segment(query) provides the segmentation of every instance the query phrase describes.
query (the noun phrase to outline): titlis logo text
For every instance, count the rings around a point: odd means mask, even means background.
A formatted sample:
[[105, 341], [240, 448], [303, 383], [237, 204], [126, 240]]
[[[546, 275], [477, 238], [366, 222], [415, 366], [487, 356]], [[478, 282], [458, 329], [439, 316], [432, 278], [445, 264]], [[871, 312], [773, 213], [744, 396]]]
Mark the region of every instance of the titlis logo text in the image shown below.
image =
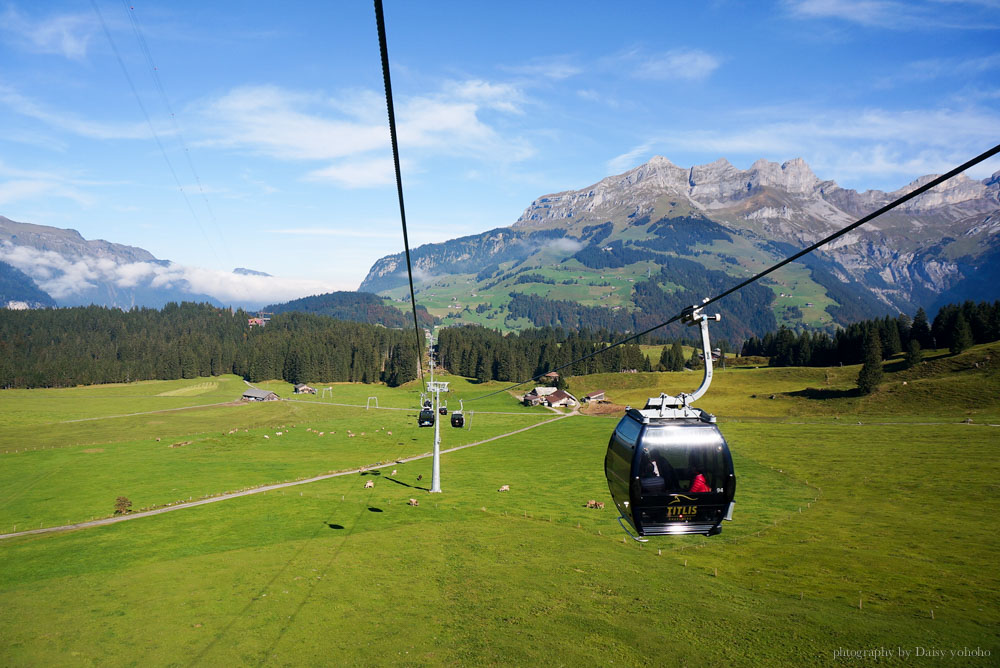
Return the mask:
[[686, 516], [691, 516], [697, 514], [697, 505], [673, 505], [680, 503], [682, 498], [688, 501], [695, 501], [695, 498], [682, 494], [676, 494], [667, 509], [667, 518], [682, 518]]

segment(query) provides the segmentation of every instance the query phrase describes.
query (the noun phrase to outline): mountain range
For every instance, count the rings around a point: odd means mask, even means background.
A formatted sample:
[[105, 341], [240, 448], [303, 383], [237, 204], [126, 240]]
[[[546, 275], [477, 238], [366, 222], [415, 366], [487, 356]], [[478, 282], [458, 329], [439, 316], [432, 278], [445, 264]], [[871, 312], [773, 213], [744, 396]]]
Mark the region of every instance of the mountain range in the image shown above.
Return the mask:
[[[699, 302], [707, 288], [724, 289], [860, 218], [934, 178], [927, 175], [894, 192], [849, 190], [817, 177], [801, 158], [780, 164], [761, 160], [742, 171], [723, 159], [686, 169], [656, 156], [644, 165], [578, 190], [550, 194], [537, 198], [511, 226], [414, 249], [411, 256], [420, 278], [418, 300], [437, 316], [510, 328], [542, 324], [572, 325], [604, 319], [623, 331], [673, 314], [648, 311], [670, 306], [675, 297]], [[768, 291], [752, 296], [744, 308], [768, 310], [776, 324], [822, 327], [885, 314], [908, 313], [966, 299], [997, 299], [1000, 262], [1000, 178], [1000, 171], [980, 182], [960, 175], [764, 279]], [[399, 297], [407, 280], [402, 253], [378, 259], [358, 289]], [[735, 335], [770, 325], [757, 313], [756, 323], [737, 323]]]
[[[422, 319], [442, 318], [446, 324], [475, 323], [506, 331], [538, 325], [634, 331], [660, 323], [683, 307], [723, 290], [934, 178], [927, 175], [894, 192], [854, 191], [817, 177], [801, 158], [781, 164], [760, 160], [744, 171], [723, 160], [687, 168], [656, 156], [645, 164], [582, 189], [539, 196], [512, 225], [414, 249], [412, 255]], [[867, 318], [925, 308], [929, 312], [948, 302], [997, 299], [1000, 267], [1000, 172], [980, 181], [960, 175], [717, 304], [724, 317], [717, 331], [733, 339], [760, 334], [780, 326], [828, 328]], [[200, 291], [189, 280], [193, 270], [157, 258], [143, 248], [83, 238], [77, 231], [19, 222], [0, 216], [0, 307], [25, 308], [95, 304], [124, 308], [190, 301], [262, 307], [209, 294], [225, 271], [199, 278]], [[409, 292], [402, 253], [379, 258], [358, 289], [383, 297], [354, 299], [335, 293], [273, 304], [268, 310], [303, 310], [397, 326], [396, 311], [405, 312]], [[244, 282], [279, 280], [241, 266], [229, 276]]]
[[129, 309], [134, 306], [161, 307], [169, 302], [208, 302], [221, 307], [221, 302], [209, 295], [192, 290], [185, 279], [172, 269], [172, 262], [158, 259], [145, 249], [101, 240], [86, 240], [75, 230], [17, 222], [0, 215], [0, 262], [16, 268], [31, 279], [36, 288], [42, 290], [57, 306], [74, 306], [95, 304]]

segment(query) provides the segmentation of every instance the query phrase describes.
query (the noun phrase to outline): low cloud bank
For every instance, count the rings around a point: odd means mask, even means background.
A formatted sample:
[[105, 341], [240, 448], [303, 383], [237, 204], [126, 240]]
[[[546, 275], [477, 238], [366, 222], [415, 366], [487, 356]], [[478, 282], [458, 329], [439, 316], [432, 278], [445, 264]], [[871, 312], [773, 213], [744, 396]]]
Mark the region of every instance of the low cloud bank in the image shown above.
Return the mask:
[[348, 288], [324, 281], [307, 279], [246, 275], [169, 263], [142, 262], [120, 263], [108, 257], [86, 256], [70, 259], [54, 251], [45, 251], [0, 241], [0, 260], [23, 271], [56, 300], [61, 301], [105, 284], [121, 289], [144, 287], [167, 290], [176, 290], [194, 295], [209, 295], [226, 304], [255, 307]]

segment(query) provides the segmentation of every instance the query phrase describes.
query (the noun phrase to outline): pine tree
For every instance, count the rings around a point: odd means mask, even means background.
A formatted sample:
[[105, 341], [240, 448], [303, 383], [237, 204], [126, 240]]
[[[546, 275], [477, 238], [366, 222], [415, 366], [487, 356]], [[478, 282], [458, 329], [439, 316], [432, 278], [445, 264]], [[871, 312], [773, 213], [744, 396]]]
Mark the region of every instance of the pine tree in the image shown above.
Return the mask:
[[971, 329], [966, 319], [960, 311], [956, 317], [952, 337], [952, 341], [950, 347], [950, 353], [955, 354], [960, 353], [972, 346], [973, 340]]
[[685, 367], [685, 362], [683, 352], [683, 347], [679, 341], [675, 341], [671, 347], [670, 360], [670, 371], [683, 371]]
[[915, 315], [910, 330], [910, 337], [917, 340], [922, 348], [928, 348], [931, 343], [931, 333], [927, 315], [921, 306]]
[[671, 370], [671, 364], [670, 347], [664, 346], [662, 349], [656, 369], [658, 371], [667, 371]]
[[857, 380], [858, 389], [862, 395], [867, 395], [873, 392], [881, 381], [883, 376], [881, 349], [878, 331], [873, 328], [869, 330], [865, 346], [864, 361]]
[[906, 368], [911, 368], [921, 363], [923, 359], [923, 353], [919, 343], [916, 339], [911, 339], [908, 345], [908, 349], [905, 355], [904, 360]]

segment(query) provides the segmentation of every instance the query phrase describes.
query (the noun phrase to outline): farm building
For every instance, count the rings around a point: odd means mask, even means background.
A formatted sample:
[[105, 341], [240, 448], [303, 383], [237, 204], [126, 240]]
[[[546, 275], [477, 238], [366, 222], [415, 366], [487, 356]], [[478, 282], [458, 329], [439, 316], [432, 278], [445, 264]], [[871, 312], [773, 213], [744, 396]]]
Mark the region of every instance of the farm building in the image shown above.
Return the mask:
[[604, 401], [605, 399], [605, 391], [601, 390], [597, 390], [591, 392], [582, 398], [582, 402], [585, 403]]
[[302, 383], [294, 385], [294, 394], [316, 394], [316, 389]]
[[275, 401], [280, 399], [277, 394], [271, 391], [256, 389], [252, 388], [245, 391], [240, 400], [247, 401]]
[[557, 391], [555, 387], [542, 386], [534, 388], [523, 396], [522, 399], [523, 404], [527, 406], [534, 406], [543, 402], [545, 397], [552, 394]]
[[574, 396], [562, 390], [558, 390], [545, 397], [544, 403], [550, 407], [565, 406], [574, 406], [578, 405], [578, 402]]
[[558, 373], [553, 371], [554, 372], [549, 372], [545, 374], [542, 377], [546, 379], [552, 380], [556, 380], [560, 377]]

